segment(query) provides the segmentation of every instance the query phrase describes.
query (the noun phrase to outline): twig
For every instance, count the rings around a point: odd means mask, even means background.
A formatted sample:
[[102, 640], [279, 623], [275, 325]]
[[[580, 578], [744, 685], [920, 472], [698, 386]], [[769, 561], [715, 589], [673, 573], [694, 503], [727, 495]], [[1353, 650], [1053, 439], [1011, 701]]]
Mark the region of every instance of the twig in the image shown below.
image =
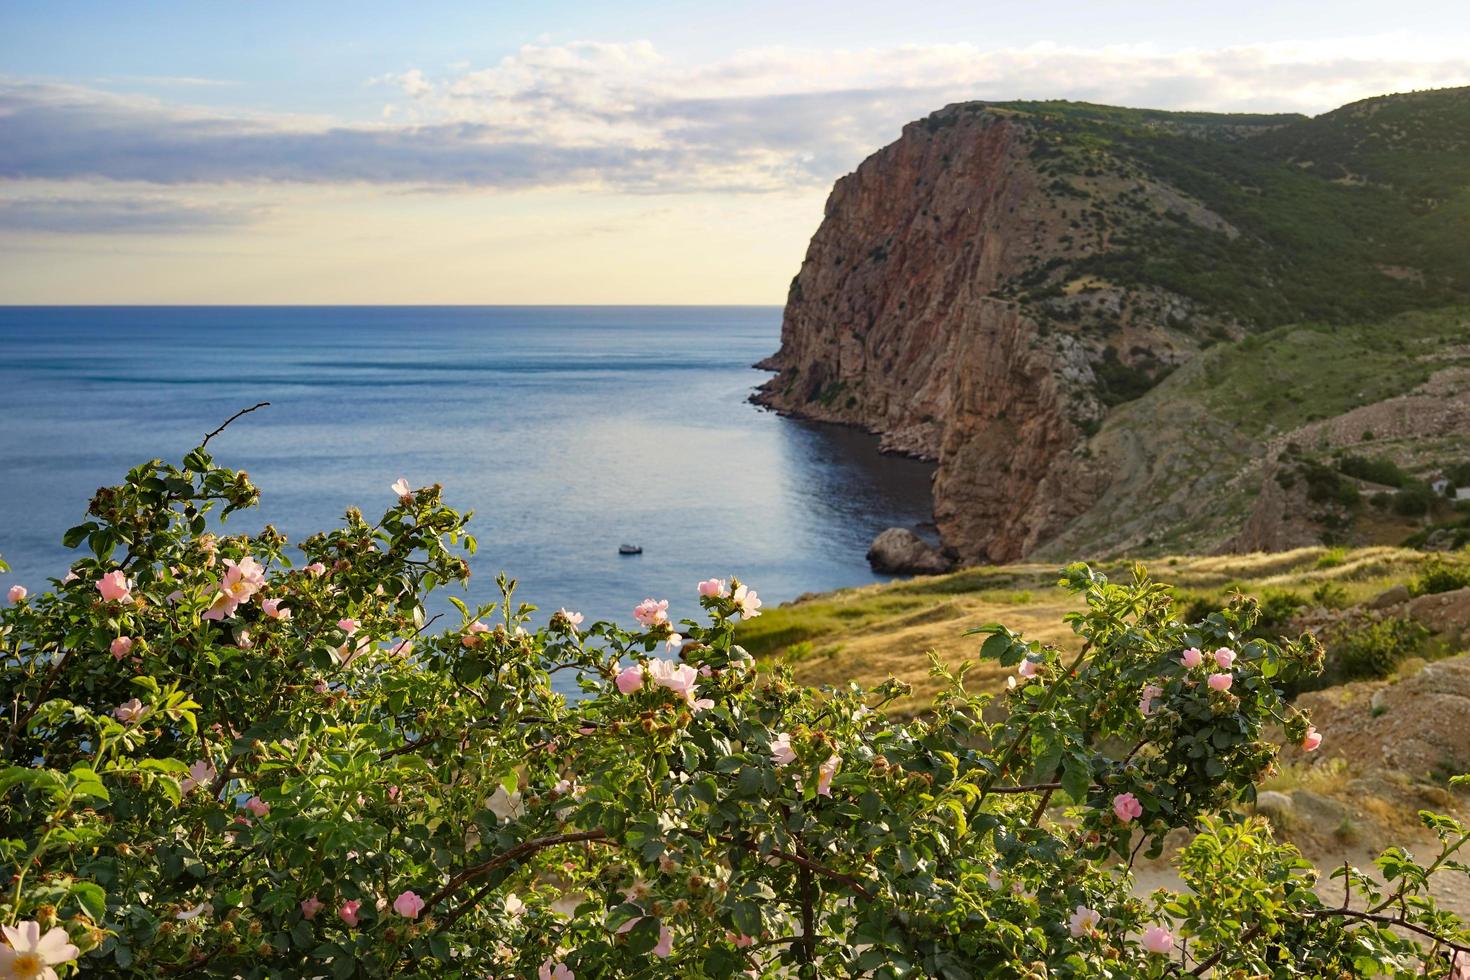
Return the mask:
[[1470, 946], [1454, 942], [1439, 935], [1427, 928], [1399, 917], [1381, 915], [1349, 909], [1338, 908], [1302, 909], [1302, 915], [1310, 917], [1345, 917], [1404, 929], [1433, 940], [1459, 953], [1470, 952]]
[[426, 901], [424, 911], [430, 910], [437, 904], [456, 892], [465, 884], [502, 866], [546, 848], [568, 843], [587, 841], [606, 841], [606, 831], [598, 829], [589, 831], [566, 833], [525, 841], [479, 864], [464, 869], [452, 876], [447, 884]]
[[815, 963], [815, 911], [813, 901], [812, 874], [809, 868], [802, 866], [798, 874], [798, 880], [800, 892], [802, 935], [800, 945], [801, 952], [800, 961], [809, 964]]
[[41, 706], [70, 656], [70, 651], [66, 651], [53, 665], [47, 674], [40, 689], [28, 705], [27, 710], [14, 721], [5, 740], [3, 752], [7, 756], [15, 739]]
[[1239, 936], [1229, 947], [1222, 945], [1208, 958], [1197, 965], [1190, 973], [1195, 976], [1203, 976], [1210, 968], [1214, 966], [1229, 952], [1244, 946], [1256, 938], [1263, 930], [1263, 924], [1259, 922]]
[[978, 796], [971, 808], [972, 814], [977, 811], [986, 796], [992, 792], [994, 782], [1007, 772], [1020, 751], [1021, 744], [1029, 735], [1032, 723], [1036, 716], [1050, 710], [1066, 680], [1072, 676], [1091, 651], [1092, 641], [1088, 640], [1063, 673], [1048, 690], [1037, 710], [1027, 716], [1020, 730], [1010, 744], [994, 774], [989, 777], [981, 788]]
[[261, 408], [270, 406], [271, 402], [262, 402], [237, 412], [228, 419], [216, 429], [204, 436], [199, 448], [204, 448], [213, 437], [219, 434], [234, 421], [244, 415], [255, 411]]
[[1039, 783], [1000, 787], [990, 787], [986, 792], [996, 794], [1023, 794], [1037, 792], [1049, 793], [1058, 789], [1063, 785], [1059, 782]]

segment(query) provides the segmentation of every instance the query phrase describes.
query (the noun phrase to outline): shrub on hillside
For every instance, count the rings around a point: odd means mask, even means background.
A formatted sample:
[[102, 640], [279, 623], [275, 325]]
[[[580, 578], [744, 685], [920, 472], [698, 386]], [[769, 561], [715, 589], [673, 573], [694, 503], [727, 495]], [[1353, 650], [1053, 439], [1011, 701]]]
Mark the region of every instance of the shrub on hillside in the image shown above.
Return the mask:
[[1422, 567], [1419, 573], [1410, 584], [1410, 590], [1413, 596], [1442, 593], [1470, 587], [1470, 563], [1449, 560], [1437, 555], [1431, 557]]
[[1339, 461], [1338, 468], [1343, 474], [1370, 482], [1396, 487], [1400, 487], [1409, 482], [1409, 476], [1392, 461], [1384, 458], [1370, 458], [1353, 455], [1346, 455]]
[[1439, 498], [1427, 483], [1411, 482], [1398, 491], [1393, 497], [1392, 506], [1394, 513], [1407, 517], [1418, 517], [1426, 515], [1439, 502]]
[[1412, 656], [1422, 656], [1430, 633], [1422, 624], [1404, 618], [1387, 618], [1381, 620], [1347, 624], [1334, 631], [1328, 641], [1328, 670], [1339, 680], [1379, 679], [1391, 676], [1402, 662]]
[[[0, 896], [0, 975], [237, 978], [418, 977], [471, 978], [981, 977], [1350, 976], [1412, 977], [1469, 948], [1466, 926], [1430, 898], [1427, 881], [1470, 836], [1449, 817], [1424, 816], [1444, 847], [1425, 867], [1395, 848], [1377, 862], [1391, 892], [1354, 868], [1320, 895], [1315, 871], [1261, 822], [1233, 816], [1277, 763], [1279, 734], [1311, 751], [1322, 738], [1282, 695], [1283, 686], [1321, 669], [1319, 646], [1248, 638], [1260, 609], [1243, 597], [1191, 624], [1178, 620], [1167, 590], [1141, 572], [1115, 583], [1080, 563], [1060, 579], [1079, 599], [1065, 650], [989, 624], [978, 654], [1014, 671], [999, 723], [986, 720], [992, 698], [934, 661], [942, 689], [926, 717], [901, 720], [884, 712], [906, 685], [811, 691], [780, 668], [762, 674], [733, 640], [734, 622], [760, 614], [760, 598], [736, 579], [699, 582], [683, 600], [639, 602], [632, 631], [561, 609], [538, 624], [502, 576], [500, 600], [474, 609], [453, 598], [458, 615], [436, 631], [424, 603], [443, 584], [466, 581], [475, 541], [436, 487], [393, 486], [391, 507], [375, 522], [351, 508], [341, 527], [305, 538], [295, 563], [278, 531], [223, 535], [211, 519], [255, 504], [259, 493], [244, 474], [219, 468], [202, 446], [176, 468], [153, 460], [95, 496], [88, 519], [64, 537], [87, 552], [47, 588], [12, 587], [1, 615], [0, 858], [10, 874]], [[1140, 897], [1129, 868], [1181, 827], [1196, 833], [1178, 859], [1182, 889]], [[1374, 913], [1347, 915], [1338, 897], [1344, 888]], [[1057, 790], [1070, 802], [1066, 820], [1046, 819]], [[558, 694], [551, 678], [567, 678], [581, 697]]]
[[1360, 493], [1356, 485], [1332, 468], [1312, 460], [1302, 460], [1299, 465], [1299, 470], [1306, 483], [1308, 500], [1318, 503], [1330, 503], [1349, 508], [1356, 507], [1360, 501]]

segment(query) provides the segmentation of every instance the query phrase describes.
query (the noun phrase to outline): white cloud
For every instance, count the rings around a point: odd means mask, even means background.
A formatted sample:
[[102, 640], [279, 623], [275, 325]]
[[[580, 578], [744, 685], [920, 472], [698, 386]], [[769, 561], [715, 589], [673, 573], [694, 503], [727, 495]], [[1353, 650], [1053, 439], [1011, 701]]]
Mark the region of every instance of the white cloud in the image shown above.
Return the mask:
[[907, 45], [857, 50], [757, 49], [701, 65], [667, 56], [646, 42], [527, 45], [494, 65], [435, 74], [416, 68], [380, 79], [395, 93], [374, 123], [216, 111], [45, 83], [0, 82], [0, 176], [13, 179], [110, 180], [182, 185], [250, 182], [391, 184], [412, 187], [574, 187], [638, 193], [710, 190], [767, 191], [823, 187], [898, 133], [901, 125], [953, 101], [1062, 98], [1160, 108], [1315, 112], [1373, 94], [1470, 82], [1470, 56], [1404, 33], [1367, 38], [1170, 51], [1141, 46], [1082, 48], [1044, 44], [996, 51], [971, 44]]

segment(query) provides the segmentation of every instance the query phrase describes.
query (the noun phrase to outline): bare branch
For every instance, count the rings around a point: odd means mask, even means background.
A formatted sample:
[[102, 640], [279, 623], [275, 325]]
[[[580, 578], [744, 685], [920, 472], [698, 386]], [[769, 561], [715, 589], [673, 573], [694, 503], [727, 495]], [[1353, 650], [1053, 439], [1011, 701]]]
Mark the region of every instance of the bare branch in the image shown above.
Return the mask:
[[211, 432], [204, 436], [199, 448], [204, 448], [213, 437], [219, 434], [233, 422], [242, 416], [264, 407], [268, 407], [271, 403], [267, 402], [262, 402], [252, 406], [241, 410], [233, 415], [217, 428]]

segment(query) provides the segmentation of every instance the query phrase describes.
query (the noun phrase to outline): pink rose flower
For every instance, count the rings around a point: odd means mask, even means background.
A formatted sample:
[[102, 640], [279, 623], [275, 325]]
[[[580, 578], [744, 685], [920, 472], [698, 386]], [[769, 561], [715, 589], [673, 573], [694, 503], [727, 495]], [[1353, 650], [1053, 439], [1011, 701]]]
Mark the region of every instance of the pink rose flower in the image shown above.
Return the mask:
[[583, 614], [570, 611], [564, 608], [560, 608], [557, 613], [563, 620], [573, 627], [581, 625], [584, 620]]
[[1039, 665], [1028, 657], [1023, 659], [1017, 669], [1017, 676], [1025, 680], [1029, 680], [1037, 676]]
[[667, 609], [669, 604], [668, 600], [655, 600], [648, 597], [634, 608], [633, 613], [635, 620], [645, 627], [650, 628], [668, 621]]
[[356, 633], [360, 626], [360, 622], [350, 617], [339, 620], [337, 624], [338, 628], [344, 631], [346, 635], [351, 636]]
[[1167, 928], [1160, 926], [1152, 926], [1143, 934], [1142, 943], [1145, 949], [1150, 953], [1156, 955], [1167, 955], [1172, 952], [1175, 942], [1173, 935]]
[[461, 640], [462, 645], [468, 648], [474, 646], [475, 642], [474, 637], [479, 634], [490, 632], [490, 627], [477, 620], [473, 622], [466, 627], [465, 634]]
[[1315, 751], [1321, 744], [1323, 737], [1313, 726], [1309, 726], [1300, 744], [1303, 750], [1309, 752]]
[[1151, 684], [1144, 687], [1139, 705], [1140, 712], [1145, 716], [1151, 715], [1154, 709], [1153, 704], [1154, 700], [1161, 696], [1163, 692], [1162, 688]]
[[117, 706], [113, 713], [116, 718], [124, 724], [131, 724], [141, 719], [146, 710], [140, 700], [135, 697]]
[[819, 776], [817, 786], [817, 795], [831, 797], [831, 783], [841, 761], [840, 755], [833, 754], [819, 768]]
[[615, 683], [620, 693], [628, 695], [642, 688], [644, 683], [643, 671], [641, 665], [635, 664], [623, 669], [616, 677]]
[[217, 777], [217, 772], [214, 766], [207, 760], [198, 760], [190, 766], [189, 775], [181, 781], [180, 789], [182, 794], [187, 794], [197, 788], [211, 786]]
[[134, 643], [131, 637], [121, 636], [114, 639], [111, 643], [109, 648], [111, 654], [115, 659], [120, 660], [127, 656], [132, 650]]
[[672, 652], [676, 652], [681, 648], [685, 641], [683, 636], [678, 633], [672, 633], [665, 641], [666, 650]]
[[652, 659], [648, 665], [648, 673], [654, 684], [669, 690], [684, 700], [697, 712], [705, 708], [713, 706], [713, 701], [697, 698], [698, 671], [690, 665], [659, 659]]
[[699, 596], [712, 597], [724, 595], [726, 584], [723, 580], [712, 578], [712, 579], [701, 581], [698, 585], [698, 592]]
[[1226, 647], [1221, 647], [1214, 652], [1213, 656], [1218, 666], [1223, 670], [1228, 670], [1232, 668], [1237, 656], [1235, 652], [1231, 649]]
[[305, 566], [304, 571], [313, 577], [320, 577], [326, 573], [326, 566], [322, 563], [318, 561]]
[[400, 916], [411, 919], [416, 919], [425, 906], [425, 901], [414, 892], [409, 890], [400, 894], [393, 902], [393, 909]]
[[231, 559], [224, 559], [226, 571], [221, 581], [218, 593], [210, 609], [203, 614], [204, 619], [216, 621], [233, 616], [240, 605], [247, 603], [265, 584], [264, 569], [253, 557], [247, 557], [237, 562]]
[[771, 758], [774, 765], [785, 766], [795, 761], [797, 757], [791, 745], [789, 733], [781, 732], [771, 741]]
[[1229, 673], [1211, 673], [1207, 680], [1208, 685], [1212, 690], [1225, 692], [1231, 688], [1233, 681], [1233, 676]]
[[414, 500], [414, 496], [412, 491], [407, 482], [406, 477], [401, 477], [389, 488], [403, 504], [411, 504]]
[[1200, 666], [1203, 660], [1203, 653], [1197, 648], [1189, 648], [1182, 653], [1181, 662], [1186, 668], [1194, 668]]
[[128, 603], [132, 601], [131, 586], [122, 571], [116, 570], [102, 576], [96, 586], [103, 599], [108, 602]]
[[540, 965], [537, 975], [538, 980], [575, 980], [575, 974], [564, 964], [548, 958]]
[[1074, 938], [1096, 933], [1101, 919], [1100, 913], [1083, 905], [1078, 904], [1074, 913], [1069, 919], [1069, 932]]
[[300, 903], [300, 907], [303, 918], [309, 921], [313, 919], [325, 905], [316, 896], [312, 896]]
[[270, 810], [269, 804], [262, 800], [257, 796], [253, 795], [243, 804], [244, 808], [251, 812], [255, 817], [262, 818], [269, 814]]
[[267, 616], [274, 619], [283, 620], [290, 620], [292, 615], [290, 608], [283, 608], [281, 604], [283, 600], [278, 598], [267, 599], [262, 601], [262, 612]]
[[1143, 806], [1133, 793], [1123, 793], [1115, 796], [1112, 805], [1114, 811], [1119, 821], [1126, 824], [1137, 818], [1141, 817], [1143, 813]]
[[372, 643], [369, 637], [364, 636], [355, 641], [349, 639], [333, 650], [335, 658], [341, 667], [348, 667], [357, 659], [372, 650]]
[[750, 620], [760, 615], [760, 609], [762, 602], [754, 590], [749, 590], [746, 586], [742, 585], [735, 589], [731, 596], [743, 620]]
[[661, 926], [658, 941], [652, 951], [654, 955], [666, 959], [672, 954], [673, 932], [668, 926]]
[[12, 604], [18, 604], [25, 600], [28, 594], [28, 590], [22, 585], [17, 584], [10, 587], [7, 594], [8, 601]]
[[338, 910], [338, 917], [349, 927], [356, 927], [359, 922], [359, 910], [361, 906], [361, 902], [357, 900], [350, 900], [342, 903]]

